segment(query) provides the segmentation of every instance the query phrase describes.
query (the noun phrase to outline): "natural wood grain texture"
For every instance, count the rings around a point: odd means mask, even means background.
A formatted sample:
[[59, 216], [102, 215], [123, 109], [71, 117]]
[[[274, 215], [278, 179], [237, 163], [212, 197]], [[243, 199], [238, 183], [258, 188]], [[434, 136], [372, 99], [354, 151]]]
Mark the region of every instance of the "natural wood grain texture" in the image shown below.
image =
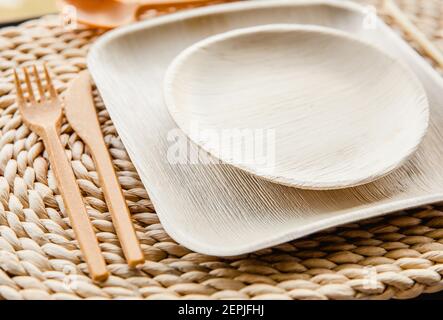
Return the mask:
[[90, 77], [88, 71], [82, 71], [77, 78], [73, 80], [64, 97], [65, 114], [70, 124], [90, 149], [96, 165], [105, 198], [120, 242], [126, 258], [129, 265], [134, 267], [144, 262], [144, 257], [131, 220], [129, 210], [127, 206], [108, 151], [106, 146], [97, 116], [92, 96]]
[[[17, 95], [17, 101], [19, 109], [25, 123], [37, 134], [42, 138], [46, 149], [67, 211], [77, 238], [88, 265], [92, 279], [99, 281], [103, 281], [107, 279], [109, 275], [89, 218], [78, 186], [76, 182], [74, 174], [66, 156], [64, 149], [59, 139], [59, 132], [62, 120], [62, 105], [60, 100], [50, 78], [48, 71], [45, 66], [47, 89], [43, 88], [41, 80], [36, 67], [34, 65], [34, 80], [38, 89], [38, 94], [34, 92], [28, 71], [24, 69], [25, 80], [27, 89], [26, 99], [21, 86], [18, 74], [14, 73]], [[29, 106], [25, 101], [29, 100]]]
[[[89, 67], [116, 127], [149, 193], [166, 231], [179, 242], [196, 251], [217, 255], [234, 255], [278, 244], [329, 227], [419, 205], [443, 200], [443, 173], [441, 159], [443, 155], [443, 104], [441, 96], [443, 81], [432, 68], [415, 53], [409, 46], [382, 23], [378, 22], [377, 29], [363, 29], [365, 14], [358, 6], [343, 2], [305, 1], [279, 1], [275, 2], [252, 2], [226, 5], [168, 16], [115, 31], [103, 36], [92, 49], [89, 59]], [[387, 52], [407, 63], [425, 87], [430, 104], [430, 124], [429, 131], [417, 152], [405, 165], [388, 176], [373, 183], [354, 188], [330, 191], [304, 191], [267, 182], [227, 165], [170, 165], [165, 159], [171, 143], [167, 141], [167, 132], [177, 128], [165, 105], [162, 90], [162, 83], [166, 69], [176, 55], [190, 45], [211, 35], [239, 28], [272, 23], [292, 23], [320, 25], [350, 32], [356, 36], [383, 47]]]
[[165, 100], [172, 117], [191, 140], [215, 157], [269, 181], [303, 189], [329, 190], [347, 188], [371, 182], [398, 168], [419, 147], [428, 126], [429, 108], [425, 90], [413, 73], [401, 63], [378, 48], [342, 32], [324, 27], [276, 24], [235, 30], [210, 37], [187, 48], [175, 58], [166, 72], [164, 84]]

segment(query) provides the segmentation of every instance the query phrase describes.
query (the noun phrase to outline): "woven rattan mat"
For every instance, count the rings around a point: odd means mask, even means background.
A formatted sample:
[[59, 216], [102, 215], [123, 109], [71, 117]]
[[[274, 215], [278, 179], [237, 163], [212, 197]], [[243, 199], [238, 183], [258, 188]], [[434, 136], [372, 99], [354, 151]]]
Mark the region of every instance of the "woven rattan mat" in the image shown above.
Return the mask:
[[[344, 226], [252, 254], [226, 259], [208, 256], [192, 252], [174, 242], [166, 233], [159, 222], [148, 196], [123, 146], [100, 98], [96, 99], [100, 121], [122, 185], [147, 261], [142, 267], [133, 270], [126, 265], [109, 216], [90, 154], [69, 126], [64, 124], [61, 136], [81, 188], [104, 255], [112, 275], [106, 283], [93, 283], [88, 277], [87, 269], [67, 218], [42, 144], [37, 137], [24, 126], [17, 111], [12, 80], [12, 67], [46, 61], [54, 74], [58, 90], [62, 92], [79, 71], [86, 67], [85, 56], [91, 43], [100, 33], [96, 31], [84, 30], [68, 32], [62, 28], [57, 17], [51, 16], [27, 22], [19, 26], [0, 29], [0, 299], [146, 298], [151, 299], [175, 298], [290, 299], [413, 298], [421, 294], [443, 290], [443, 207], [430, 206]], [[410, 1], [397, 1], [411, 19], [443, 49], [443, 0]]]

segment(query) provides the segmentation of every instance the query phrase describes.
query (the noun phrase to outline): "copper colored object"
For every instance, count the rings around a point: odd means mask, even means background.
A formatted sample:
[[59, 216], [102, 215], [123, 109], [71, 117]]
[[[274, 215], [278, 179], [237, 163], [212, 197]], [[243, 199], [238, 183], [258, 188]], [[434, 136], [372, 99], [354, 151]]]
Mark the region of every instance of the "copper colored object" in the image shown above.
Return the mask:
[[131, 2], [123, 2], [116, 0], [59, 0], [57, 4], [61, 11], [65, 5], [70, 5], [76, 8], [76, 20], [81, 23], [93, 27], [110, 29], [129, 24], [138, 21], [140, 15], [149, 10], [155, 10], [159, 12], [172, 8], [178, 10], [198, 6], [202, 6], [215, 3], [230, 2], [225, 0], [152, 0], [141, 3]]
[[144, 257], [131, 220], [129, 211], [120, 185], [114, 169], [112, 161], [105, 143], [98, 119], [92, 96], [92, 88], [88, 71], [83, 71], [72, 82], [67, 90], [64, 101], [65, 113], [68, 120], [75, 131], [89, 148], [94, 160], [99, 176], [103, 192], [120, 242], [127, 261], [130, 266], [135, 266], [144, 263]]
[[40, 136], [44, 143], [50, 162], [53, 171], [70, 220], [81, 249], [89, 268], [91, 276], [94, 280], [101, 281], [106, 280], [109, 274], [91, 223], [71, 166], [66, 156], [64, 148], [59, 139], [59, 133], [62, 120], [62, 104], [53, 85], [48, 71], [46, 67], [44, 69], [47, 86], [44, 88], [37, 69], [34, 65], [33, 70], [34, 81], [39, 91], [34, 91], [31, 81], [31, 78], [26, 68], [23, 69], [27, 89], [23, 90], [17, 71], [14, 72], [17, 95], [17, 104], [23, 120], [30, 129]]

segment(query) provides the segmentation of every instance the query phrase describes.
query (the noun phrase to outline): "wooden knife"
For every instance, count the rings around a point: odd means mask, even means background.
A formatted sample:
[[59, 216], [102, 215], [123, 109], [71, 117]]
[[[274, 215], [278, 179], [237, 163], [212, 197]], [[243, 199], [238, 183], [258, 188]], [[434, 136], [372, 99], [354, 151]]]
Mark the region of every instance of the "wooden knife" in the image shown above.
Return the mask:
[[131, 220], [129, 211], [123, 193], [113, 166], [111, 158], [105, 143], [98, 119], [95, 106], [93, 101], [91, 81], [90, 76], [88, 71], [82, 71], [77, 78], [72, 81], [68, 89], [64, 98], [64, 106], [67, 119], [73, 128], [87, 146], [92, 154], [98, 173], [103, 192], [119, 239], [128, 264], [133, 267], [144, 262], [144, 257]]

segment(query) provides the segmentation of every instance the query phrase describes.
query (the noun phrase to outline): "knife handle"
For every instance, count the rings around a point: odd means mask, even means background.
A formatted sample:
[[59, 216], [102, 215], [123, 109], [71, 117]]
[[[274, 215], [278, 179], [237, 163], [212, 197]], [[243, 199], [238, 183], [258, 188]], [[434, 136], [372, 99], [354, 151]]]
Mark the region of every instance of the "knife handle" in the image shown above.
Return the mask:
[[113, 221], [122, 248], [128, 264], [132, 267], [142, 264], [145, 260], [131, 220], [130, 213], [128, 208], [110, 156], [102, 136], [96, 136], [96, 143], [92, 146], [93, 150], [92, 154], [98, 173], [105, 199]]

